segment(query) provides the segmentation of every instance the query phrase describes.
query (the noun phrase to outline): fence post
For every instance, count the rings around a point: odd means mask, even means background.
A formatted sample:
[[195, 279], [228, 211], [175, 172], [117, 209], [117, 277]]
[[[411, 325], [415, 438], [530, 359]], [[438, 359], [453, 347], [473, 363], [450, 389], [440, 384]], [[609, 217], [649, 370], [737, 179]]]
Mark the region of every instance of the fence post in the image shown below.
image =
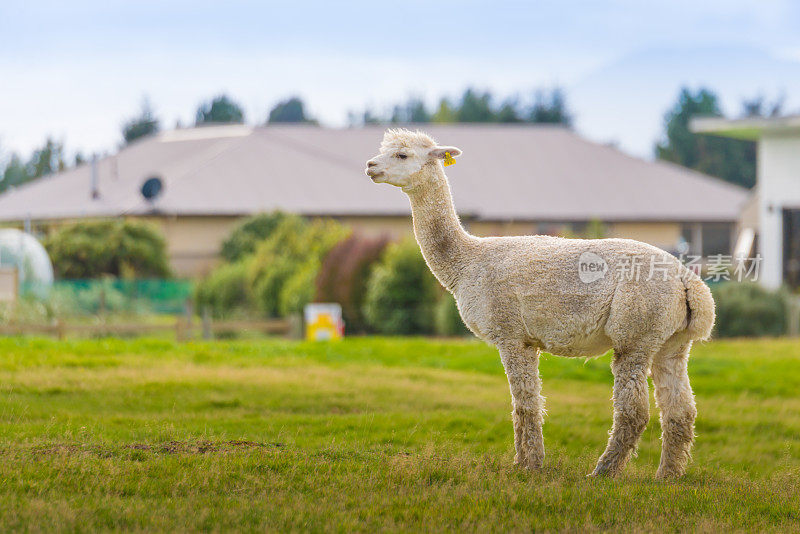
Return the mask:
[[187, 333], [187, 337], [190, 338], [193, 336], [193, 327], [194, 309], [194, 305], [193, 300], [188, 296], [185, 301], [184, 310], [185, 318]]
[[106, 294], [105, 287], [101, 285], [99, 296], [99, 301], [98, 312], [102, 320], [105, 320], [106, 310], [107, 306], [106, 299]]
[[185, 339], [184, 323], [183, 319], [179, 315], [176, 319], [176, 342], [183, 342]]
[[191, 322], [192, 318], [194, 314], [194, 307], [193, 302], [191, 298], [186, 298], [184, 306], [184, 313], [187, 321]]
[[305, 336], [304, 329], [304, 319], [302, 313], [296, 313], [298, 314], [293, 314], [288, 317], [289, 326], [288, 333], [288, 337], [292, 339], [298, 339], [302, 340]]
[[796, 337], [800, 336], [800, 296], [790, 295], [788, 299], [788, 335], [791, 337]]
[[211, 319], [209, 310], [208, 306], [204, 306], [202, 313], [202, 336], [204, 340], [208, 340], [212, 339], [212, 332]]
[[63, 319], [59, 318], [56, 321], [56, 331], [57, 337], [59, 341], [63, 340], [65, 337], [65, 325]]

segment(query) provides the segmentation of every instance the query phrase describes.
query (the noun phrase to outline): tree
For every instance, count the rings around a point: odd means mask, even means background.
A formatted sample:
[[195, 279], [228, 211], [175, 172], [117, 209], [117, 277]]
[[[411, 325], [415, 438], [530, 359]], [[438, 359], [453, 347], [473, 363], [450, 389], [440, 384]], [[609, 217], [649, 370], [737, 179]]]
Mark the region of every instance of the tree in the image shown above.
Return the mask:
[[0, 167], [0, 193], [12, 187], [18, 186], [38, 178], [66, 169], [67, 165], [64, 159], [63, 145], [48, 138], [43, 146], [35, 150], [27, 162], [15, 153], [10, 154], [4, 167]]
[[705, 116], [720, 117], [722, 114], [716, 94], [704, 87], [692, 93], [688, 88], [682, 88], [677, 101], [665, 116], [665, 140], [656, 145], [656, 156], [660, 159], [676, 163], [745, 187], [752, 187], [755, 183], [755, 165], [756, 151], [754, 142], [697, 134], [691, 131], [689, 126], [692, 118]]
[[208, 102], [204, 103], [199, 106], [196, 114], [196, 125], [214, 123], [238, 123], [240, 124], [244, 122], [244, 113], [241, 107], [226, 95], [221, 95]]
[[771, 103], [767, 103], [764, 95], [759, 95], [751, 99], [745, 99], [742, 104], [743, 109], [742, 114], [745, 117], [777, 117], [781, 115], [786, 96], [781, 96]]
[[379, 262], [374, 265], [368, 278], [363, 310], [366, 321], [378, 333], [398, 335], [429, 334], [433, 332], [434, 316], [434, 308], [441, 291], [436, 280], [428, 268], [417, 244], [412, 238], [388, 246]]
[[45, 246], [52, 260], [55, 272], [60, 278], [75, 279], [95, 278], [105, 275], [126, 278], [161, 277], [169, 276], [170, 272], [166, 250], [166, 243], [163, 237], [154, 226], [144, 222], [117, 220], [85, 221], [62, 227], [45, 241]]
[[149, 101], [146, 97], [142, 103], [140, 114], [136, 117], [132, 118], [123, 124], [122, 134], [126, 145], [137, 139], [157, 133], [160, 129], [159, 120], [155, 117]]
[[425, 106], [424, 102], [420, 99], [412, 96], [405, 104], [394, 106], [391, 121], [393, 123], [417, 123], [415, 124], [427, 123], [431, 121], [431, 116]]
[[338, 302], [342, 307], [342, 312], [348, 332], [364, 332], [368, 326], [363, 315], [363, 306], [370, 272], [373, 266], [380, 258], [388, 242], [388, 237], [370, 238], [354, 234], [335, 245], [322, 260], [316, 280], [316, 293], [315, 298], [317, 302]]
[[236, 314], [247, 315], [252, 305], [250, 288], [247, 282], [247, 274], [250, 267], [248, 257], [246, 259], [232, 263], [224, 263], [215, 268], [206, 278], [198, 282], [195, 289], [195, 301], [198, 309], [203, 310], [207, 308], [215, 317], [223, 317]]
[[565, 93], [559, 88], [554, 88], [548, 93], [543, 90], [536, 91], [533, 105], [529, 115], [528, 121], [532, 123], [555, 124], [560, 124], [569, 127], [572, 123], [572, 118], [567, 108]]
[[269, 237], [259, 243], [254, 254], [250, 259], [250, 266], [248, 272], [248, 281], [254, 303], [261, 312], [268, 316], [285, 315], [302, 310], [303, 306], [313, 298], [315, 290], [315, 280], [321, 261], [332, 247], [349, 235], [349, 230], [333, 220], [323, 219], [308, 221], [295, 215], [285, 217], [272, 232]]
[[409, 122], [405, 119], [403, 106], [398, 104], [393, 107], [392, 115], [389, 122], [393, 124], [404, 123]]
[[449, 101], [445, 98], [441, 98], [438, 108], [431, 118], [432, 122], [437, 123], [451, 123], [456, 122], [457, 118], [456, 113]]
[[519, 115], [517, 99], [511, 98], [504, 101], [503, 103], [496, 113], [496, 120], [500, 123], [516, 123], [523, 122]]
[[363, 111], [362, 117], [362, 124], [366, 125], [377, 124], [382, 123], [381, 119], [370, 109], [368, 108]]
[[65, 169], [66, 165], [63, 158], [63, 145], [48, 138], [44, 146], [34, 151], [28, 164], [28, 175], [30, 180], [51, 174]]
[[298, 97], [292, 97], [275, 105], [270, 111], [268, 119], [268, 123], [314, 123], [315, 121], [306, 116], [304, 102]]
[[16, 154], [11, 154], [5, 167], [2, 174], [2, 181], [0, 181], [0, 193], [12, 187], [15, 187], [28, 181], [30, 178], [27, 167], [20, 157]]
[[406, 110], [410, 123], [427, 123], [431, 121], [431, 116], [422, 100], [418, 98], [411, 98], [406, 105]]
[[393, 106], [389, 115], [376, 115], [368, 107], [364, 112], [363, 117], [351, 112], [348, 116], [350, 125], [390, 123], [395, 124], [420, 123], [516, 123], [526, 122], [543, 123], [553, 123], [571, 126], [572, 117], [568, 109], [564, 93], [559, 87], [548, 92], [541, 90], [536, 93], [536, 101], [530, 109], [522, 109], [516, 97], [506, 98], [498, 108], [492, 105], [492, 96], [490, 91], [481, 92], [473, 88], [466, 88], [458, 104], [453, 104], [446, 98], [441, 98], [434, 112], [429, 112], [423, 100], [417, 97], [411, 97], [404, 103], [400, 103]]
[[458, 122], [496, 122], [496, 118], [491, 106], [491, 94], [488, 92], [480, 93], [469, 87], [463, 94], [460, 107], [457, 111], [456, 115]]
[[257, 214], [245, 220], [236, 227], [222, 244], [221, 255], [227, 262], [234, 262], [254, 253], [259, 243], [267, 239], [275, 230], [289, 215], [279, 211], [268, 213]]

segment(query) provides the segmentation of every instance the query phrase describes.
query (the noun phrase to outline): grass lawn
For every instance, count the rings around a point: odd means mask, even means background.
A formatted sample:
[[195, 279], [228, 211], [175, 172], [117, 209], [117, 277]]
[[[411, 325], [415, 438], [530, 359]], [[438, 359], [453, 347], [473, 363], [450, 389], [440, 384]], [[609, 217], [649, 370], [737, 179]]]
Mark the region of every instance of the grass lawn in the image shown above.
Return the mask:
[[496, 351], [478, 342], [369, 338], [317, 345], [273, 340], [178, 344], [161, 340], [54, 341], [38, 339], [0, 338], [0, 530], [210, 530], [467, 531], [590, 530], [647, 531], [699, 530], [800, 531], [800, 342], [785, 340], [715, 342], [695, 347], [689, 367], [699, 411], [694, 459], [686, 477], [677, 482], [654, 482], [660, 449], [660, 431], [655, 408], [637, 456], [618, 480], [586, 479], [605, 444], [611, 419], [609, 356], [589, 361], [544, 356], [541, 367], [548, 410], [545, 427], [546, 469], [532, 474], [512, 467], [513, 443], [508, 389]]

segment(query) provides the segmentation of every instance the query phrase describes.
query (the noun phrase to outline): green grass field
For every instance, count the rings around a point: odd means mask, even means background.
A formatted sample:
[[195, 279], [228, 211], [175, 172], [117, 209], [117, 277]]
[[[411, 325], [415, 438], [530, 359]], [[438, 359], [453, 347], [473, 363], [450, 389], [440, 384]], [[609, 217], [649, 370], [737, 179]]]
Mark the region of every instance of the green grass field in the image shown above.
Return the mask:
[[485, 531], [574, 530], [658, 531], [691, 530], [800, 531], [800, 342], [785, 340], [715, 342], [695, 347], [690, 366], [699, 411], [694, 459], [686, 477], [677, 482], [654, 482], [660, 447], [656, 409], [636, 457], [617, 480], [585, 478], [604, 446], [611, 421], [609, 356], [589, 361], [544, 356], [541, 367], [548, 410], [545, 428], [546, 469], [533, 474], [512, 467], [513, 445], [508, 388], [495, 350], [478, 342], [367, 338], [324, 345], [270, 340], [180, 344], [159, 340], [57, 341], [15, 338], [0, 339], [0, 531], [189, 530]]

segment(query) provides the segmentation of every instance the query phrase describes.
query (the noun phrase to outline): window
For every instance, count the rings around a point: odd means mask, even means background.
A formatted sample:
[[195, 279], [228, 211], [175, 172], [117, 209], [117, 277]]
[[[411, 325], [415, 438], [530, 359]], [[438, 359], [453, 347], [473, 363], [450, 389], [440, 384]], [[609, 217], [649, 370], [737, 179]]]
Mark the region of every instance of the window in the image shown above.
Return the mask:
[[731, 224], [727, 223], [702, 223], [702, 256], [707, 257], [712, 255], [721, 254], [727, 255], [732, 254], [731, 232], [732, 232]]
[[732, 233], [733, 227], [732, 223], [694, 223], [692, 224], [683, 224], [681, 231], [681, 235], [682, 239], [689, 243], [689, 254], [694, 255], [700, 255], [706, 258], [709, 256], [718, 254], [729, 255], [733, 253]]

